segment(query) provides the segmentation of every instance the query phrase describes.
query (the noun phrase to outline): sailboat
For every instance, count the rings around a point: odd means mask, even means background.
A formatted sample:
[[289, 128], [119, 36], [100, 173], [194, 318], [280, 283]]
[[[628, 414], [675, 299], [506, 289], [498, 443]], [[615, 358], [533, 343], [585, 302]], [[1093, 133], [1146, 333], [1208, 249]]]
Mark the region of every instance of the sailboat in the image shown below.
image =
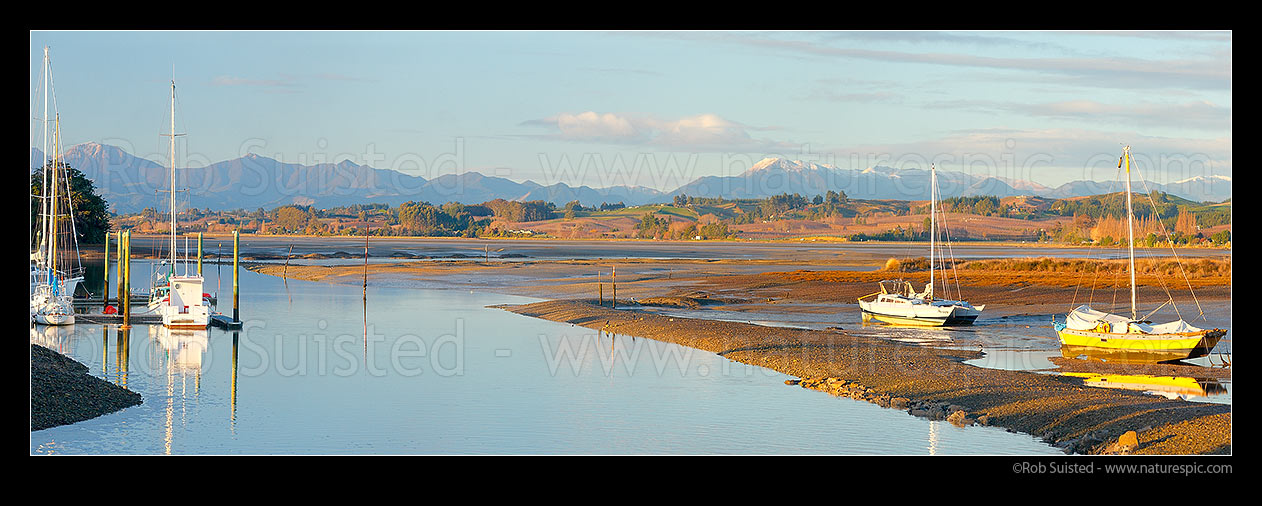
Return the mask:
[[[934, 270], [937, 228], [936, 211], [937, 192], [936, 167], [931, 164], [931, 211], [929, 269], [930, 279], [923, 292], [915, 292], [910, 282], [899, 280], [887, 280], [879, 282], [880, 292], [859, 298], [858, 302], [862, 312], [862, 321], [867, 322], [872, 320], [901, 325], [934, 326], [969, 325], [980, 315], [985, 305], [972, 306], [968, 301], [935, 298], [934, 289]], [[862, 299], [875, 296], [874, 300], [866, 301]]]
[[[40, 229], [33, 235], [39, 239], [30, 257], [31, 292], [30, 311], [32, 322], [42, 325], [70, 325], [74, 323], [73, 296], [79, 283], [83, 281], [83, 269], [79, 262], [77, 239], [73, 221], [73, 203], [69, 193], [69, 178], [64, 164], [55, 153], [60, 151], [59, 115], [54, 110], [53, 155], [51, 162], [43, 162], [40, 201]], [[48, 153], [48, 102], [51, 72], [48, 47], [44, 47], [42, 85], [44, 98], [43, 113], [43, 153]]]
[[170, 141], [171, 179], [170, 200], [171, 232], [170, 257], [168, 261], [163, 262], [163, 268], [155, 273], [148, 308], [161, 316], [163, 325], [169, 328], [206, 328], [209, 324], [209, 295], [203, 292], [204, 278], [198, 273], [189, 274], [189, 261], [183, 262], [183, 272], [181, 272], [176, 240], [178, 227], [175, 196], [176, 192], [175, 137], [180, 134], [175, 134], [175, 83], [172, 79], [171, 88], [171, 120]]
[[1125, 146], [1119, 168], [1124, 162], [1126, 169], [1126, 194], [1131, 297], [1131, 311], [1129, 317], [1095, 310], [1087, 304], [1078, 306], [1067, 314], [1066, 321], [1053, 323], [1063, 347], [1072, 348], [1076, 347], [1113, 352], [1132, 358], [1137, 355], [1150, 357], [1150, 361], [1167, 361], [1206, 356], [1226, 333], [1223, 329], [1203, 329], [1193, 326], [1181, 318], [1176, 321], [1158, 324], [1138, 315], [1136, 301], [1134, 239], [1130, 173], [1131, 165], [1130, 146]]

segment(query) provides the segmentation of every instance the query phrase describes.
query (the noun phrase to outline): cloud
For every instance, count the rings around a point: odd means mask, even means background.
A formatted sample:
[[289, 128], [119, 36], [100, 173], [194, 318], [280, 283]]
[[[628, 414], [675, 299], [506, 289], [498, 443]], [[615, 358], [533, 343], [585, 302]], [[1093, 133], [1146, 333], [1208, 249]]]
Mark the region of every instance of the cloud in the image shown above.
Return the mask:
[[519, 125], [548, 128], [556, 132], [543, 136], [550, 139], [580, 142], [592, 142], [649, 146], [679, 151], [770, 150], [795, 149], [801, 144], [756, 138], [749, 134], [749, 130], [774, 130], [776, 127], [751, 127], [726, 119], [714, 114], [702, 114], [672, 119], [662, 119], [649, 116], [625, 115], [587, 111], [578, 114], [564, 113], [548, 118], [524, 121]]
[[1216, 131], [1231, 131], [1231, 108], [1220, 106], [1208, 101], [1195, 101], [1174, 104], [1154, 103], [1122, 104], [1110, 104], [1089, 100], [1073, 100], [1032, 104], [981, 100], [936, 101], [925, 106], [935, 108], [956, 109], [998, 113], [1015, 113], [1038, 117], [1091, 121], [1154, 127], [1189, 128]]
[[802, 56], [867, 60], [888, 63], [926, 64], [1035, 73], [1074, 85], [1115, 88], [1186, 88], [1230, 90], [1232, 76], [1230, 51], [1221, 51], [1210, 57], [1151, 59], [1128, 57], [1073, 56], [1069, 57], [1004, 57], [945, 52], [919, 52], [865, 49], [814, 41], [777, 39], [759, 35], [723, 33], [713, 34], [703, 33], [686, 36], [707, 38], [714, 41], [732, 43]]
[[822, 150], [829, 158], [824, 162], [847, 168], [864, 168], [876, 165], [920, 168], [932, 162], [945, 169], [1038, 182], [1051, 186], [1074, 180], [1108, 181], [1115, 179], [1117, 162], [1123, 144], [1129, 144], [1145, 179], [1159, 182], [1174, 181], [1197, 175], [1232, 175], [1232, 142], [1230, 137], [1203, 138], [1161, 137], [1141, 134], [1137, 132], [1066, 128], [1035, 129], [989, 128], [951, 131], [941, 137], [898, 143], [853, 145]]

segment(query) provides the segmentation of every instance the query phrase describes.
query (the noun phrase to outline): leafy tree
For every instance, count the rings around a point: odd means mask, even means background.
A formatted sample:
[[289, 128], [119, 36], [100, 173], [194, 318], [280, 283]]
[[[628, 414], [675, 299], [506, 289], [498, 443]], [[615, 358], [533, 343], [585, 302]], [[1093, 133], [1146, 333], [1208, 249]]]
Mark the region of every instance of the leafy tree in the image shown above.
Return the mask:
[[[96, 193], [94, 183], [81, 172], [63, 163], [59, 163], [69, 177], [71, 202], [73, 209], [74, 228], [77, 242], [81, 244], [103, 244], [111, 227], [106, 201]], [[43, 194], [44, 177], [41, 170], [37, 169], [31, 174], [31, 226], [33, 231], [39, 226], [40, 200], [35, 197]]]
[[287, 233], [295, 233], [304, 231], [307, 227], [309, 221], [312, 217], [310, 213], [304, 208], [297, 206], [283, 206], [275, 210], [276, 217], [274, 222], [274, 226]]

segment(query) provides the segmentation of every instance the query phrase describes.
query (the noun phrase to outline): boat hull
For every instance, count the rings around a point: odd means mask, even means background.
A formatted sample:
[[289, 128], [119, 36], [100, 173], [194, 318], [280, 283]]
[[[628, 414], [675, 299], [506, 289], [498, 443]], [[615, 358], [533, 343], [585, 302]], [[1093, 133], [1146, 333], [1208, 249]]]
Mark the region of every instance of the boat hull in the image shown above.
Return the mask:
[[1130, 361], [1144, 361], [1143, 357], [1151, 357], [1152, 361], [1176, 360], [1206, 356], [1225, 334], [1225, 330], [1215, 329], [1195, 333], [1177, 334], [1129, 334], [1111, 333], [1077, 330], [1065, 327], [1057, 329], [1058, 336], [1063, 347], [1099, 352], [1113, 353]]
[[877, 321], [894, 325], [921, 326], [945, 326], [972, 325], [979, 315], [979, 311], [966, 311], [958, 309], [945, 315], [920, 315], [894, 314], [881, 311], [861, 304], [862, 318], [864, 322]]
[[73, 314], [48, 314], [36, 313], [34, 316], [34, 321], [38, 324], [51, 326], [72, 325], [76, 322]]

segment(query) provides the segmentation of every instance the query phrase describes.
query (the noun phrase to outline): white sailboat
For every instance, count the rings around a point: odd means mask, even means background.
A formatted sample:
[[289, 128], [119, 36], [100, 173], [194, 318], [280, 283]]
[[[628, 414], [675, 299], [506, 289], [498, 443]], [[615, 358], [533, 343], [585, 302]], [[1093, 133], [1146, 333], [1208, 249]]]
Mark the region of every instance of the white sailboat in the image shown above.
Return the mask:
[[1176, 321], [1157, 324], [1138, 314], [1136, 300], [1134, 241], [1130, 172], [1131, 167], [1130, 146], [1125, 146], [1119, 168], [1125, 163], [1128, 237], [1131, 295], [1131, 311], [1129, 317], [1095, 310], [1087, 304], [1078, 306], [1067, 314], [1066, 321], [1053, 323], [1063, 347], [1084, 349], [1090, 352], [1105, 352], [1116, 355], [1125, 361], [1165, 361], [1206, 356], [1226, 333], [1223, 329], [1202, 329], [1194, 326], [1180, 318]]
[[[967, 301], [936, 298], [934, 292], [934, 271], [937, 229], [936, 210], [937, 191], [936, 168], [931, 164], [931, 212], [929, 270], [930, 279], [923, 292], [916, 293], [910, 282], [899, 280], [887, 280], [879, 283], [881, 291], [858, 299], [864, 323], [875, 320], [891, 324], [925, 326], [969, 325], [973, 323], [985, 306], [983, 305], [973, 306]], [[872, 300], [862, 300], [873, 296], [877, 297]]]
[[176, 241], [178, 227], [176, 201], [175, 137], [182, 134], [175, 134], [175, 83], [172, 79], [171, 88], [171, 123], [170, 137], [171, 175], [170, 201], [171, 231], [170, 257], [156, 274], [150, 294], [149, 309], [160, 315], [164, 326], [171, 328], [206, 328], [210, 322], [209, 295], [203, 292], [204, 279], [198, 272], [189, 273], [189, 262], [185, 260], [181, 268]]
[[[42, 325], [69, 325], [74, 323], [73, 296], [79, 283], [83, 281], [83, 270], [79, 262], [76, 233], [73, 222], [73, 202], [70, 196], [69, 178], [64, 165], [56, 155], [60, 150], [59, 114], [54, 110], [53, 155], [51, 162], [43, 162], [40, 201], [40, 227], [34, 235], [38, 240], [31, 254], [30, 275], [31, 286], [30, 311], [32, 322]], [[49, 132], [48, 109], [51, 84], [51, 68], [48, 47], [44, 47], [42, 85], [44, 98], [42, 128], [43, 153], [49, 153]]]

